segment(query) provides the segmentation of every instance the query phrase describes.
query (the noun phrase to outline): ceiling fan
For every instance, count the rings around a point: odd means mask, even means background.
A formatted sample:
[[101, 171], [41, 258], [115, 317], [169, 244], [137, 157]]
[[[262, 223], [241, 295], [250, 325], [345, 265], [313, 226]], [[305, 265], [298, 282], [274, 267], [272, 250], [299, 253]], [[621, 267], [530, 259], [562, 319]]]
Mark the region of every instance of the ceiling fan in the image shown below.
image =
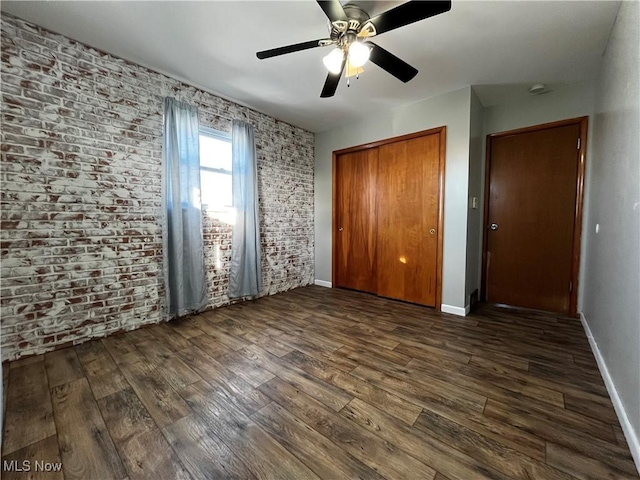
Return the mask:
[[418, 70], [391, 53], [369, 40], [372, 37], [451, 10], [451, 1], [423, 1], [417, 0], [409, 1], [372, 18], [358, 5], [350, 3], [342, 5], [339, 0], [330, 0], [326, 1], [316, 0], [330, 22], [330, 38], [314, 40], [258, 52], [256, 57], [263, 59], [317, 47], [337, 45], [323, 60], [329, 72], [320, 96], [326, 98], [334, 95], [343, 72], [347, 68], [347, 77], [357, 75], [363, 71], [361, 67], [369, 60], [400, 80], [406, 83], [416, 76]]

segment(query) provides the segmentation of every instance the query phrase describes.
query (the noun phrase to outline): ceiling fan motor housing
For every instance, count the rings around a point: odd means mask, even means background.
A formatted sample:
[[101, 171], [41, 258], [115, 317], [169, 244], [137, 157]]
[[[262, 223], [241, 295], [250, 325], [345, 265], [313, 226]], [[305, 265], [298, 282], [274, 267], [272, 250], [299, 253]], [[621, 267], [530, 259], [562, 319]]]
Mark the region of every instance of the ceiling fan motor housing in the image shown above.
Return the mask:
[[354, 4], [345, 4], [343, 8], [348, 20], [337, 20], [329, 23], [330, 37], [331, 39], [340, 44], [345, 44], [347, 45], [355, 41], [360, 28], [363, 24], [369, 20], [370, 16], [361, 8]]

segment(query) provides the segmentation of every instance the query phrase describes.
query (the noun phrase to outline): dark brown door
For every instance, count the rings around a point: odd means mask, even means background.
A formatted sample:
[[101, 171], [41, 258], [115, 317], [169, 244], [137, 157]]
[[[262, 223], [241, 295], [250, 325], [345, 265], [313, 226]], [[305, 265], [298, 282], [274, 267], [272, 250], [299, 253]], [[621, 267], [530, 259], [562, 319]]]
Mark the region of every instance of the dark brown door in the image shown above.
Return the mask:
[[490, 138], [489, 184], [485, 268], [485, 294], [488, 302], [568, 314], [570, 310], [573, 272], [574, 244], [574, 230], [578, 192], [580, 123], [567, 125]]
[[336, 269], [335, 286], [375, 293], [376, 289], [375, 275], [376, 229], [376, 187], [378, 163], [378, 150], [374, 148], [340, 155], [336, 158], [336, 202], [338, 231], [336, 237]]
[[377, 293], [383, 296], [431, 306], [436, 306], [437, 273], [439, 178], [440, 133], [429, 135], [379, 146], [378, 179], [378, 218], [376, 270], [377, 274]]

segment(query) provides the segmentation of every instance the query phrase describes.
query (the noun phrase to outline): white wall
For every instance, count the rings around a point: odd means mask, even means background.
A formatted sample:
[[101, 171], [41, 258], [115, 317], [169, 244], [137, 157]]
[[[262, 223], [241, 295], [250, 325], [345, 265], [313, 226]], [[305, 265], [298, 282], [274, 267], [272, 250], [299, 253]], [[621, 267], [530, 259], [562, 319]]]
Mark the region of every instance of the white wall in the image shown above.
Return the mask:
[[[640, 333], [640, 152], [639, 73], [640, 69], [639, 24], [639, 3], [623, 1], [605, 53], [596, 88], [595, 117], [593, 128], [593, 150], [589, 188], [589, 212], [585, 230], [586, 244], [584, 254], [586, 269], [583, 308], [583, 314], [591, 334], [600, 366], [637, 465], [640, 469]], [[600, 226], [599, 234], [595, 234], [596, 223]]]
[[[588, 182], [591, 175], [592, 165], [592, 148], [593, 112], [595, 85], [593, 81], [586, 81], [581, 83], [552, 87], [552, 91], [543, 95], [531, 96], [525, 91], [520, 99], [514, 100], [511, 95], [502, 102], [483, 109], [483, 159], [482, 172], [486, 164], [486, 136], [490, 134], [567, 119], [585, 116], [589, 116], [589, 120], [586, 149], [585, 190], [583, 205], [583, 224], [581, 253], [585, 248], [586, 227], [589, 207], [588, 190]], [[578, 311], [582, 310], [584, 293], [585, 257], [582, 253], [580, 263], [578, 285]], [[484, 183], [482, 189], [484, 197]]]
[[[466, 279], [465, 301], [469, 304], [469, 296], [475, 290], [480, 291], [482, 252], [483, 216], [484, 200], [481, 194], [484, 186], [483, 149], [483, 106], [472, 88], [471, 94], [470, 119], [469, 178], [467, 236]], [[472, 208], [472, 197], [477, 197], [477, 208]]]
[[445, 125], [447, 129], [445, 181], [444, 247], [443, 257], [443, 283], [442, 304], [465, 309], [465, 276], [467, 225], [467, 199], [469, 164], [470, 107], [471, 89], [468, 87], [443, 95], [371, 115], [368, 119], [316, 134], [315, 141], [315, 279], [323, 281], [331, 281], [332, 235], [332, 152], [336, 150]]

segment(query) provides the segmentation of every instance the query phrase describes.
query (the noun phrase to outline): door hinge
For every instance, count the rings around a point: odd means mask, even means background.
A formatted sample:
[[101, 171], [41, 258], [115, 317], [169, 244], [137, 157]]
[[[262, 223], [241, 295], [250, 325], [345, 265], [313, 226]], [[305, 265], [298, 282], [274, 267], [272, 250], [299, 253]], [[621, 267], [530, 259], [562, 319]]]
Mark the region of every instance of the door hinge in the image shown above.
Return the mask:
[[579, 150], [581, 146], [581, 138], [578, 138], [577, 141], [577, 149]]
[[573, 283], [571, 280], [569, 283], [569, 291], [572, 292], [573, 290]]

